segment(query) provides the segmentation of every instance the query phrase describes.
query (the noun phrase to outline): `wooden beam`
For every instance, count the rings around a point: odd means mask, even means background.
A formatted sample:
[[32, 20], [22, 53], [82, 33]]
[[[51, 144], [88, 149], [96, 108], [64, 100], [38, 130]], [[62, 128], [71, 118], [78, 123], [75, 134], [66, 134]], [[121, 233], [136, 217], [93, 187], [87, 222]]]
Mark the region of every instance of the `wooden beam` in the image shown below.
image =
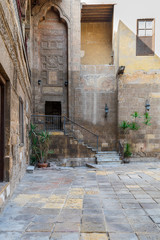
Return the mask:
[[107, 21], [112, 21], [113, 11], [113, 5], [106, 5], [102, 4], [104, 5], [83, 5], [81, 13], [81, 21], [83, 22], [87, 22], [92, 21], [90, 22]]

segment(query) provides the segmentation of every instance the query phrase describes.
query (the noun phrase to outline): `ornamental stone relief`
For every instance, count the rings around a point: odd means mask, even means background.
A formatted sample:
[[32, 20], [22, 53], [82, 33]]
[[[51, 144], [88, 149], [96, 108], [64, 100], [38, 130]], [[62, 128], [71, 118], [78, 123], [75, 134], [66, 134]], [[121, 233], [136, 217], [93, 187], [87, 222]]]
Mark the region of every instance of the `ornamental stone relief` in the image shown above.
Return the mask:
[[61, 22], [57, 14], [53, 10], [49, 10], [49, 14], [48, 12], [46, 16], [47, 16], [44, 20], [39, 23], [38, 32], [38, 37], [39, 41], [38, 44], [39, 48], [40, 62], [41, 74], [43, 81], [45, 84], [47, 83], [51, 85], [62, 84], [66, 81], [67, 71], [67, 30], [65, 24]]

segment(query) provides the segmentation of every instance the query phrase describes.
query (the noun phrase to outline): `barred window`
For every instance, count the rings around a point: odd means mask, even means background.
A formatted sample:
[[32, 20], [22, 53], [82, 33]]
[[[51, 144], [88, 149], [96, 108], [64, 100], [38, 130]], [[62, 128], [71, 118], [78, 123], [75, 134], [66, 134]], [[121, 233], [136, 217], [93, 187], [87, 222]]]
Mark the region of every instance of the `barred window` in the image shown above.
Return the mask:
[[154, 55], [154, 49], [155, 43], [154, 45], [155, 40], [154, 29], [154, 20], [152, 19], [141, 19], [137, 21], [137, 36], [136, 51], [136, 55], [139, 56], [150, 56]]
[[24, 121], [23, 110], [24, 112], [23, 107], [23, 101], [20, 97], [19, 100], [19, 134], [20, 144], [23, 144], [24, 142]]

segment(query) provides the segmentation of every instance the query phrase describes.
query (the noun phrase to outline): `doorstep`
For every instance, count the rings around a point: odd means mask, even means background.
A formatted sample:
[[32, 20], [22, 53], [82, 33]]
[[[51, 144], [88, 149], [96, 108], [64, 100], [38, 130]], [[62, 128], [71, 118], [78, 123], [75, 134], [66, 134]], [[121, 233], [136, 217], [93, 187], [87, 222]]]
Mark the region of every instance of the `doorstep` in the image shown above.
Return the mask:
[[0, 212], [2, 210], [7, 199], [10, 195], [10, 183], [8, 182], [0, 182]]

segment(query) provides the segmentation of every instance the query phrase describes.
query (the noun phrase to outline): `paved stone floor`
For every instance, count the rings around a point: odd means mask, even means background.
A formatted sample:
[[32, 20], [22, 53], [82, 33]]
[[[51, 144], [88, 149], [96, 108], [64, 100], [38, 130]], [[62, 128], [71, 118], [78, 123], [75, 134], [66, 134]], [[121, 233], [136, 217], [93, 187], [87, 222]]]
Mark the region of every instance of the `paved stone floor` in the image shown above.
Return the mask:
[[146, 240], [150, 239], [155, 240], [160, 240], [160, 163], [133, 163], [126, 165], [120, 165], [117, 167], [108, 167], [97, 170], [85, 168], [70, 168], [58, 170], [37, 170], [32, 174], [26, 174], [22, 181], [17, 188], [4, 210], [0, 215], [0, 240], [49, 240], [47, 239], [56, 240], [129, 240]]

